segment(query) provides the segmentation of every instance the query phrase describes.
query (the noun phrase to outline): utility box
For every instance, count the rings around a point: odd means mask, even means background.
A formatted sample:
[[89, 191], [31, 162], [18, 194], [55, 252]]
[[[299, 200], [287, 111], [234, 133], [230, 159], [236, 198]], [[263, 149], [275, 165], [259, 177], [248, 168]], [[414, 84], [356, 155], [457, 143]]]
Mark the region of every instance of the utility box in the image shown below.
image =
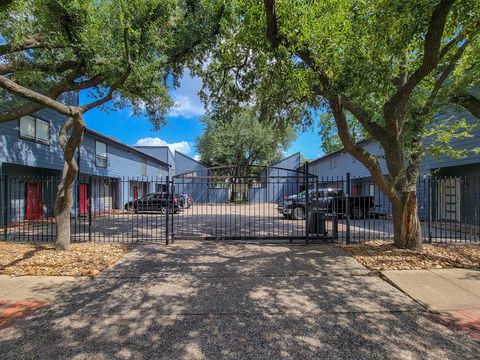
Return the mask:
[[323, 236], [327, 234], [326, 226], [325, 213], [322, 212], [317, 209], [311, 209], [308, 214], [308, 229], [307, 229], [309, 234], [317, 234]]

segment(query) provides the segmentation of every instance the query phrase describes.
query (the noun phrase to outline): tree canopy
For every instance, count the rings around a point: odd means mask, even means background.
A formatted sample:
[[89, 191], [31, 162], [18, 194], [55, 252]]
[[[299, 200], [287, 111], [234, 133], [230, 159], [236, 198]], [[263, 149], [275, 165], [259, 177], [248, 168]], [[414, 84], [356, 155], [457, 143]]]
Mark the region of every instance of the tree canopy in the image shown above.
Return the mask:
[[[86, 90], [93, 103], [84, 105], [85, 109], [103, 105], [115, 110], [127, 106], [131, 107], [135, 113], [146, 115], [157, 129], [165, 123], [165, 115], [172, 102], [169, 93], [170, 87], [177, 85], [185, 64], [204, 53], [207, 48], [207, 40], [213, 40], [222, 10], [211, 6], [206, 1], [193, 1], [194, 7], [185, 5], [181, 0], [131, 0], [88, 1], [78, 0], [16, 0], [0, 10], [1, 35], [0, 54], [2, 61], [0, 65], [0, 75], [17, 84], [53, 99], [66, 92]], [[6, 89], [1, 92], [0, 122], [8, 121], [39, 110], [47, 106], [44, 102], [34, 101], [19, 93]]]
[[[478, 80], [478, 67], [480, 2], [472, 0], [362, 1], [334, 0], [320, 1], [252, 0], [238, 0], [230, 3], [228, 27], [222, 28], [220, 40], [204, 75], [210, 107], [233, 111], [243, 104], [254, 104], [259, 111], [281, 122], [310, 125], [318, 110], [331, 112], [342, 146], [368, 169], [375, 181], [392, 203], [394, 215], [395, 241], [397, 246], [419, 247], [421, 238], [416, 206], [416, 180], [424, 150], [422, 144], [423, 138], [430, 134], [430, 126], [437, 120], [433, 116], [456, 98], [467, 99]], [[378, 158], [357, 144], [352, 134], [348, 116], [353, 117], [368, 137], [378, 141], [383, 148], [389, 174], [383, 174]]]
[[211, 167], [220, 166], [228, 166], [247, 167], [252, 165], [263, 166], [268, 166], [284, 157], [284, 153], [295, 137], [295, 133], [292, 127], [282, 128], [271, 122], [263, 121], [251, 110], [246, 109], [239, 112], [228, 119], [220, 119], [213, 115], [206, 116], [203, 120], [205, 124], [204, 133], [195, 141], [203, 163]]
[[[203, 61], [216, 37], [223, 14], [223, 4], [200, 0], [195, 1], [169, 0], [15, 0], [4, 3], [0, 10], [0, 123], [35, 113], [45, 108], [50, 108], [68, 117], [60, 130], [59, 142], [64, 152], [64, 166], [57, 192], [55, 206], [57, 249], [68, 249], [70, 240], [70, 214], [72, 203], [72, 188], [78, 169], [74, 155], [82, 139], [85, 127], [83, 115], [91, 109], [99, 107], [115, 110], [129, 106], [135, 115], [142, 114], [148, 117], [154, 128], [158, 129], [164, 124], [167, 111], [173, 104], [169, 92], [172, 86], [176, 86], [185, 66], [193, 67]], [[88, 103], [78, 105], [64, 102], [61, 95], [71, 91], [75, 92], [84, 91], [87, 95]]]

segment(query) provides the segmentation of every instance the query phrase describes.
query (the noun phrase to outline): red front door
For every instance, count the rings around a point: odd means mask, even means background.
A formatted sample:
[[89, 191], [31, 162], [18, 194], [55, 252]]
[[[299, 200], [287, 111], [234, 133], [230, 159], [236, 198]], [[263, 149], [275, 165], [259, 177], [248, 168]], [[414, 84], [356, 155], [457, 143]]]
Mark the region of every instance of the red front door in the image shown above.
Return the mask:
[[138, 200], [139, 194], [138, 187], [139, 186], [135, 185], [133, 187], [133, 194], [134, 200]]
[[42, 207], [43, 209], [42, 200], [42, 185], [40, 181], [28, 181], [26, 184], [26, 205], [25, 216], [26, 220], [42, 220]]
[[88, 198], [88, 184], [82, 183], [81, 182], [79, 189], [79, 206], [80, 214], [84, 214], [88, 213], [88, 207], [89, 203]]

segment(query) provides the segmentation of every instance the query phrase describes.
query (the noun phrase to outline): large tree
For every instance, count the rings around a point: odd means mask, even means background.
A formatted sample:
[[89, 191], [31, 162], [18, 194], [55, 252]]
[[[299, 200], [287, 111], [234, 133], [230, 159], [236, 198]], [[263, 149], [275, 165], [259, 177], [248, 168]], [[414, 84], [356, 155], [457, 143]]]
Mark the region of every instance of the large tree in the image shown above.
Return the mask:
[[205, 127], [203, 134], [195, 142], [203, 163], [211, 167], [222, 166], [231, 166], [238, 169], [239, 175], [249, 175], [253, 165], [258, 166], [267, 166], [281, 159], [285, 151], [294, 139], [295, 133], [292, 127], [287, 124], [283, 126], [259, 118], [257, 114], [251, 110], [244, 109], [228, 118], [214, 114], [207, 115], [203, 120]]
[[[112, 109], [131, 107], [136, 114], [145, 114], [157, 130], [164, 124], [166, 112], [172, 103], [169, 93], [169, 87], [177, 85], [185, 65], [192, 64], [194, 59], [201, 59], [210, 46], [209, 40], [214, 39], [224, 8], [206, 1], [156, 0], [13, 0], [5, 3], [0, 9], [0, 122], [10, 121], [46, 108], [52, 109], [68, 117], [59, 134], [59, 140], [64, 153], [64, 166], [59, 185], [54, 210], [56, 221], [57, 249], [68, 249], [70, 241], [70, 215], [72, 203], [72, 186], [78, 170], [74, 155], [81, 141], [85, 127], [83, 116], [90, 109], [101, 107]], [[73, 91], [83, 91], [88, 94], [89, 102], [76, 106], [58, 100], [60, 95]]]
[[[419, 164], [424, 152], [422, 141], [435, 123], [435, 114], [443, 108], [449, 88], [461, 83], [473, 83], [478, 70], [478, 64], [480, 3], [474, 0], [358, 1], [343, 0], [309, 1], [266, 0], [262, 2], [251, 0], [238, 0], [233, 2], [227, 29], [221, 30], [222, 38], [204, 75], [208, 99], [212, 108], [236, 107], [246, 103], [254, 103], [263, 112], [275, 118], [310, 125], [316, 109], [331, 112], [343, 147], [369, 170], [376, 183], [392, 203], [395, 245], [399, 247], [421, 248], [421, 235], [416, 196], [416, 181], [419, 171]], [[379, 163], [379, 159], [356, 143], [347, 116], [355, 118], [366, 136], [379, 142], [384, 151], [388, 174], [384, 175]], [[463, 99], [472, 94], [470, 88]]]

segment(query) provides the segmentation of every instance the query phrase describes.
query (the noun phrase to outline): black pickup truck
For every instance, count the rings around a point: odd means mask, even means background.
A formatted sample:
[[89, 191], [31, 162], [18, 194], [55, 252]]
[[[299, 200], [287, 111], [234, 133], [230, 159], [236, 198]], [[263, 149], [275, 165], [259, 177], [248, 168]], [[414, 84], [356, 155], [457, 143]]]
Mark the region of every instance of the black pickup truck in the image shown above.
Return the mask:
[[[342, 189], [324, 188], [310, 189], [308, 194], [310, 208], [316, 208], [321, 212], [342, 215], [347, 214], [347, 209], [351, 218], [357, 219], [361, 219], [371, 214], [375, 207], [373, 196], [359, 196], [347, 198]], [[284, 217], [299, 220], [305, 219], [305, 191], [295, 195], [288, 196], [279, 203], [278, 210]]]

